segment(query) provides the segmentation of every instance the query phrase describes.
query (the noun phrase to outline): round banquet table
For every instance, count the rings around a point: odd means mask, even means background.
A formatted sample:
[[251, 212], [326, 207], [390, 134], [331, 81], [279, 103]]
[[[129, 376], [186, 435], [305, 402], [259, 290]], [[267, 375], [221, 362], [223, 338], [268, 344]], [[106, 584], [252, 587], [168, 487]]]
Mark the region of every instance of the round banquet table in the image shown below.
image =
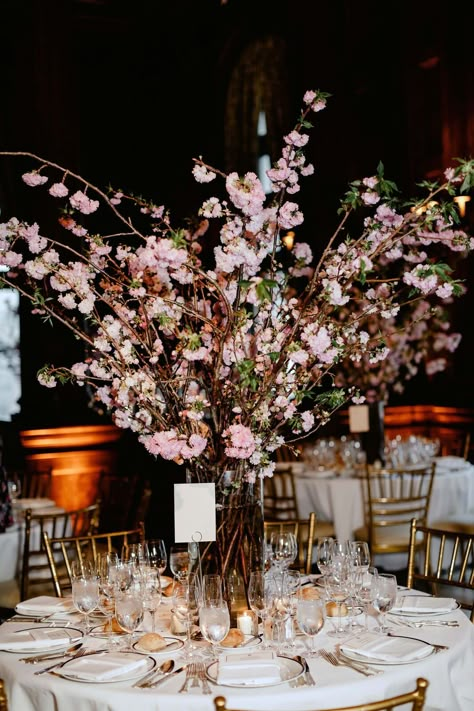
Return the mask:
[[[310, 512], [314, 511], [317, 518], [333, 522], [337, 538], [341, 540], [354, 540], [353, 531], [364, 524], [363, 479], [347, 476], [336, 476], [334, 472], [328, 471], [318, 472], [308, 468], [295, 471], [296, 494], [301, 518], [307, 518]], [[428, 518], [428, 524], [448, 519], [456, 515], [461, 515], [474, 509], [474, 465], [464, 460], [456, 462], [454, 457], [439, 457], [433, 485]], [[401, 567], [407, 562], [405, 557]]]
[[[84, 683], [67, 680], [51, 674], [35, 675], [38, 666], [22, 664], [18, 659], [23, 655], [4, 652], [0, 652], [0, 678], [4, 678], [10, 711], [129, 711], [134, 708], [148, 711], [214, 711], [213, 697], [224, 694], [230, 708], [255, 711], [313, 711], [373, 701], [406, 692], [414, 688], [416, 678], [425, 677], [429, 682], [425, 711], [472, 711], [474, 707], [474, 686], [472, 682], [472, 671], [474, 667], [474, 627], [462, 611], [449, 612], [449, 619], [459, 620], [460, 627], [428, 627], [421, 629], [395, 628], [398, 634], [412, 636], [434, 643], [447, 645], [449, 649], [414, 663], [377, 667], [384, 672], [368, 678], [346, 667], [333, 667], [322, 659], [308, 660], [317, 685], [292, 688], [287, 683], [261, 688], [246, 689], [211, 685], [213, 694], [205, 696], [199, 688], [191, 688], [188, 694], [177, 693], [185, 678], [183, 673], [154, 689], [132, 689], [133, 681], [109, 683]], [[158, 630], [169, 633], [168, 621], [170, 605], [168, 600], [159, 607]], [[334, 649], [334, 639], [327, 636], [326, 629], [332, 623], [328, 622], [316, 640], [316, 647]], [[0, 627], [0, 637], [6, 626], [20, 628], [19, 623], [6, 623]], [[104, 642], [87, 638], [86, 644], [96, 645]]]

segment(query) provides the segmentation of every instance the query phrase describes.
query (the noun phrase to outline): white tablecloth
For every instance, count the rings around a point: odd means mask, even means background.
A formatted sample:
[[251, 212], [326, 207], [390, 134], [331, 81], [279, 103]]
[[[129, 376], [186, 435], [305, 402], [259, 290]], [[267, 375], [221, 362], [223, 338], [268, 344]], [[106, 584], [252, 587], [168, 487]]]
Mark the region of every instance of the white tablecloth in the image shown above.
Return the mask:
[[[38, 667], [21, 663], [18, 659], [21, 655], [0, 653], [0, 677], [5, 679], [7, 694], [12, 711], [129, 711], [134, 708], [146, 711], [214, 711], [213, 698], [218, 695], [226, 696], [229, 707], [257, 711], [309, 711], [372, 701], [413, 690], [417, 676], [426, 677], [430, 683], [425, 711], [472, 711], [474, 707], [474, 687], [472, 683], [472, 671], [474, 667], [474, 627], [461, 611], [454, 611], [448, 618], [460, 620], [460, 628], [426, 628], [414, 630], [397, 628], [397, 634], [407, 635], [450, 646], [449, 650], [412, 664], [383, 667], [383, 674], [367, 678], [347, 668], [333, 667], [320, 658], [309, 660], [312, 673], [317, 682], [315, 687], [290, 688], [287, 683], [275, 686], [249, 690], [212, 685], [213, 695], [203, 695], [199, 689], [191, 689], [188, 694], [177, 694], [184, 679], [183, 674], [154, 689], [132, 689], [133, 681], [99, 684], [73, 682], [50, 675], [35, 676], [34, 672]], [[162, 633], [167, 631], [169, 603], [161, 606], [158, 627]], [[334, 648], [334, 640], [328, 637], [325, 627], [316, 640], [316, 647]], [[0, 629], [0, 636], [6, 627], [18, 629], [20, 625], [6, 622]], [[103, 643], [95, 639], [95, 645]]]
[[[316, 472], [312, 475], [310, 471], [304, 471], [296, 477], [296, 490], [300, 516], [305, 519], [313, 510], [318, 518], [333, 521], [337, 538], [342, 540], [353, 539], [353, 531], [364, 524], [364, 512], [362, 480], [348, 477], [320, 477]], [[474, 465], [467, 462], [459, 470], [435, 474], [428, 519], [429, 523], [442, 520], [455, 514], [463, 514], [474, 508]]]

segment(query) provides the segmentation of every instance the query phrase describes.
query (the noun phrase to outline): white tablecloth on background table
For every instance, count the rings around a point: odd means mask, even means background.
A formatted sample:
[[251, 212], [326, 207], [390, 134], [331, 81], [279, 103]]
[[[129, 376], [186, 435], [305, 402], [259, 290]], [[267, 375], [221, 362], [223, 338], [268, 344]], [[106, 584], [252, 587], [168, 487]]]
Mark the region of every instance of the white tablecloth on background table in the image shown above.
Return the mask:
[[[276, 686], [254, 689], [243, 689], [211, 685], [213, 694], [204, 696], [199, 689], [192, 689], [186, 694], [177, 693], [184, 680], [184, 673], [154, 689], [132, 689], [133, 681], [98, 684], [74, 682], [50, 675], [34, 676], [37, 667], [18, 662], [19, 655], [0, 652], [0, 677], [5, 679], [7, 694], [12, 711], [126, 711], [136, 708], [144, 711], [214, 711], [213, 697], [224, 694], [230, 708], [257, 711], [305, 711], [357, 704], [382, 699], [412, 690], [418, 677], [425, 677], [430, 683], [425, 711], [474, 711], [474, 687], [472, 681], [472, 671], [474, 667], [474, 627], [459, 609], [449, 615], [449, 619], [458, 619], [462, 625], [458, 628], [426, 628], [413, 630], [396, 628], [402, 635], [410, 635], [433, 643], [446, 644], [451, 649], [411, 664], [378, 667], [384, 670], [383, 674], [367, 678], [347, 668], [333, 667], [320, 658], [308, 661], [317, 686], [290, 688], [287, 682]], [[159, 607], [158, 629], [166, 634], [169, 607], [168, 603]], [[315, 646], [334, 649], [334, 640], [327, 637], [325, 627], [317, 638]], [[15, 623], [5, 623], [0, 629], [0, 635], [5, 627]], [[175, 652], [168, 657], [179, 658]], [[96, 645], [104, 642], [95, 640]]]
[[[363, 479], [344, 477], [333, 477], [321, 476], [316, 472], [312, 475], [310, 471], [304, 471], [296, 477], [296, 493], [301, 518], [306, 518], [312, 510], [319, 519], [333, 521], [337, 538], [342, 540], [353, 539], [353, 531], [364, 524]], [[463, 467], [456, 470], [436, 472], [432, 492], [428, 520], [429, 524], [457, 514], [462, 514], [474, 508], [474, 466], [466, 461]]]

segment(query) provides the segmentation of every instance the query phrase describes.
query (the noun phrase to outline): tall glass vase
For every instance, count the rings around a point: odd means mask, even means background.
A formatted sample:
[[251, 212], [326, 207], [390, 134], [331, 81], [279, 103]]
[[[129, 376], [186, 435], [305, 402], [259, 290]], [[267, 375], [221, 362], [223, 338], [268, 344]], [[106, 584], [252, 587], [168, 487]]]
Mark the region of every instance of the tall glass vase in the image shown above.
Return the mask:
[[221, 575], [225, 585], [227, 599], [231, 603], [239, 578], [243, 584], [243, 588], [247, 591], [249, 576], [252, 570], [263, 569], [264, 561], [263, 510], [263, 491], [260, 478], [254, 483], [247, 481], [245, 465], [241, 464], [237, 469], [230, 471], [221, 471], [217, 468], [208, 468], [204, 471], [187, 470], [187, 482], [214, 482], [216, 494], [216, 540], [212, 542], [201, 542], [200, 547], [201, 569], [203, 573], [217, 573]]

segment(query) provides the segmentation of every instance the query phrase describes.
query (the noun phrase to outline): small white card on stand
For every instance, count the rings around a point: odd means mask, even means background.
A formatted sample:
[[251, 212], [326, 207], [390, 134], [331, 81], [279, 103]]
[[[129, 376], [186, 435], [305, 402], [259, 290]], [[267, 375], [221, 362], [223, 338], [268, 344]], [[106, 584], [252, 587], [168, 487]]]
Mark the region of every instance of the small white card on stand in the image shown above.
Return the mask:
[[370, 428], [369, 423], [369, 409], [368, 405], [354, 405], [348, 407], [349, 419], [349, 429], [351, 433], [355, 433], [368, 432]]
[[191, 484], [174, 484], [174, 493], [175, 535], [175, 543], [207, 541], [216, 541], [215, 483], [193, 483]]

